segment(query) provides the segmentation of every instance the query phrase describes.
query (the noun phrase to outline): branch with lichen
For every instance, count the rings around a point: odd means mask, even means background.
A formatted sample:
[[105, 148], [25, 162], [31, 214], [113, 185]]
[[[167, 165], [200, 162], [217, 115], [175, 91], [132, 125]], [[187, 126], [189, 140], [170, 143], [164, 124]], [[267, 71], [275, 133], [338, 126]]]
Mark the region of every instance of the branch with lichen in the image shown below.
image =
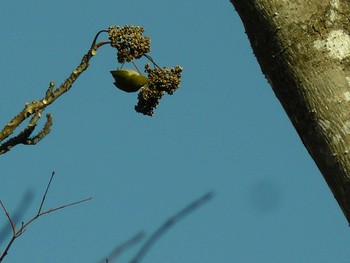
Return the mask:
[[[109, 27], [108, 30], [102, 30], [97, 33], [88, 52], [83, 57], [79, 65], [73, 71], [70, 75], [59, 87], [55, 89], [55, 83], [51, 82], [43, 98], [25, 104], [24, 108], [11, 120], [10, 120], [0, 132], [0, 154], [4, 154], [18, 144], [30, 145], [34, 145], [44, 138], [50, 132], [52, 124], [52, 116], [50, 113], [46, 114], [46, 121], [42, 129], [33, 136], [32, 135], [44, 110], [57, 99], [69, 90], [81, 74], [88, 68], [90, 60], [97, 52], [98, 48], [107, 44], [117, 49], [117, 61], [121, 64], [121, 68], [127, 63], [131, 62], [136, 68], [139, 73], [130, 74], [131, 70], [122, 72], [130, 75], [117, 74], [112, 74], [116, 81], [115, 85], [122, 90], [129, 92], [140, 91], [138, 97], [138, 102], [135, 107], [135, 110], [146, 115], [152, 116], [162, 96], [167, 92], [170, 96], [179, 86], [182, 69], [179, 65], [170, 70], [168, 67], [160, 68], [148, 54], [150, 51], [150, 38], [142, 35], [144, 31], [142, 27], [127, 25], [122, 27], [116, 26]], [[145, 71], [148, 75], [147, 77], [143, 76], [140, 72], [134, 60], [142, 58], [140, 57], [144, 57], [152, 63], [154, 69], [151, 69], [149, 64], [145, 64]], [[16, 135], [11, 137], [15, 130], [30, 117], [31, 117], [26, 127]], [[101, 33], [108, 33], [109, 39], [106, 41], [96, 42]], [[138, 81], [142, 77], [142, 82]], [[119, 85], [124, 85], [123, 89]]]

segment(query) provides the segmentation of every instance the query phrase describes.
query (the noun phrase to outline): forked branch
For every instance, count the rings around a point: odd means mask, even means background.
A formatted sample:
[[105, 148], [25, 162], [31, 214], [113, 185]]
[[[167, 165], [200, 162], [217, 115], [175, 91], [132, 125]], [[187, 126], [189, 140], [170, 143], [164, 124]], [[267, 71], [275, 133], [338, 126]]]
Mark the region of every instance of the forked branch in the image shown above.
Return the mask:
[[2, 254], [0, 254], [0, 263], [5, 258], [14, 241], [20, 236], [24, 233], [28, 226], [40, 217], [42, 216], [58, 210], [82, 203], [88, 201], [92, 199], [91, 197], [87, 198], [74, 202], [62, 205], [58, 207], [42, 211], [43, 206], [49, 189], [53, 178], [55, 173], [53, 172], [50, 178], [49, 182], [47, 186], [44, 194], [41, 201], [37, 214], [28, 221], [26, 223], [22, 222], [21, 226], [17, 230], [16, 224], [12, 218], [10, 214], [6, 208], [2, 200], [0, 200], [0, 204], [6, 215], [11, 226], [12, 230], [12, 237]]
[[19, 144], [34, 145], [46, 136], [50, 132], [50, 128], [52, 124], [52, 115], [47, 113], [47, 120], [42, 130], [35, 136], [31, 138], [30, 137], [34, 130], [43, 111], [58, 98], [69, 90], [80, 75], [83, 72], [88, 68], [90, 60], [96, 52], [97, 48], [107, 43], [106, 42], [100, 43], [97, 46], [96, 41], [100, 31], [96, 36], [88, 52], [82, 58], [81, 62], [65, 81], [56, 89], [54, 89], [55, 83], [50, 81], [49, 87], [46, 92], [44, 97], [40, 100], [29, 103], [26, 103], [24, 107], [20, 113], [7, 123], [7, 125], [0, 131], [0, 142], [2, 142], [10, 136], [14, 131], [17, 128], [27, 119], [31, 116], [34, 115], [25, 129], [16, 136], [13, 137], [0, 145], [0, 154], [4, 154], [13, 147]]

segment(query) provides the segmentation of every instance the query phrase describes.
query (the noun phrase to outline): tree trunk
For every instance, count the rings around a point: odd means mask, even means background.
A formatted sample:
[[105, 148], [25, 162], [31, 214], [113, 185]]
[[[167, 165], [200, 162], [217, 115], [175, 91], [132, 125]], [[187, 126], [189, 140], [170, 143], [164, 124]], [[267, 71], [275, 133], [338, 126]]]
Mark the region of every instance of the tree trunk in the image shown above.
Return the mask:
[[349, 223], [350, 223], [350, 15], [350, 0], [231, 0], [242, 21], [254, 52], [262, 70], [293, 124], [305, 146], [323, 175]]

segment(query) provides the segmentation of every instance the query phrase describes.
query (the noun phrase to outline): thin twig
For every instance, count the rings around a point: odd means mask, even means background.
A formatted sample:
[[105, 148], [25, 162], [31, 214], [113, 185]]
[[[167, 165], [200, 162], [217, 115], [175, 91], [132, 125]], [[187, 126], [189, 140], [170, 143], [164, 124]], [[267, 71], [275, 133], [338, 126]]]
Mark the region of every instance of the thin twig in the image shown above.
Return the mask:
[[54, 208], [50, 209], [40, 213], [38, 216], [38, 217], [55, 211], [65, 208], [75, 205], [85, 202], [92, 200], [92, 199], [93, 198], [89, 197], [78, 201], [67, 204]]
[[46, 92], [45, 97], [51, 96], [54, 86], [55, 86], [55, 82], [53, 81], [52, 80], [49, 84], [49, 86]]
[[[21, 221], [26, 212], [29, 208], [32, 203], [34, 195], [32, 191], [28, 189], [22, 196], [21, 200], [16, 208], [11, 213], [11, 218], [14, 223], [15, 226], [17, 224], [16, 223]], [[9, 229], [8, 224], [3, 224], [1, 228], [0, 229], [0, 244], [11, 235], [13, 235], [13, 230], [11, 226]]]
[[11, 225], [12, 231], [13, 229], [13, 234], [17, 233], [16, 232], [16, 228], [14, 223], [9, 213], [1, 200], [0, 199], [0, 203], [9, 221]]
[[142, 75], [142, 74], [137, 65], [134, 61], [133, 59], [132, 61], [131, 61], [134, 66], [140, 75]]
[[151, 248], [157, 240], [159, 240], [162, 235], [171, 228], [182, 219], [186, 216], [191, 213], [198, 208], [203, 205], [207, 202], [212, 199], [213, 195], [214, 195], [213, 192], [209, 192], [204, 195], [190, 204], [173, 216], [171, 217], [162, 224], [146, 241], [135, 256], [130, 262], [131, 263], [137, 263], [141, 261], [141, 260], [145, 255]]
[[21, 227], [17, 230], [14, 222], [2, 201], [0, 199], [0, 204], [2, 207], [11, 225], [13, 231], [13, 235], [11, 239], [7, 245], [4, 251], [0, 256], [0, 262], [3, 260], [8, 253], [9, 250], [16, 238], [17, 238], [23, 234], [28, 226], [40, 217], [46, 214], [48, 214], [64, 208], [82, 203], [88, 201], [92, 199], [91, 197], [87, 198], [74, 202], [66, 204], [63, 205], [58, 207], [46, 210], [42, 212], [42, 208], [43, 206], [49, 189], [55, 172], [52, 172], [49, 182], [45, 190], [42, 200], [40, 204], [39, 209], [36, 215], [28, 221], [26, 223], [22, 222]]
[[46, 198], [47, 193], [51, 184], [53, 178], [55, 174], [54, 170], [52, 173], [49, 181], [44, 194], [39, 208], [37, 215], [39, 215], [42, 209], [42, 207]]
[[144, 54], [145, 57], [152, 62], [154, 66], [155, 66], [159, 69], [161, 69], [153, 59], [152, 57], [146, 54]]
[[[92, 199], [93, 198], [89, 197], [78, 201], [63, 205], [62, 205], [58, 207], [47, 210], [43, 212], [41, 212], [31, 219], [26, 223], [22, 225], [21, 229], [22, 229], [23, 232], [28, 226], [30, 224], [37, 219], [42, 216], [46, 214], [48, 214], [64, 208], [66, 208], [75, 205], [92, 200]], [[21, 230], [17, 231], [20, 232], [20, 231]]]
[[96, 48], [96, 43], [98, 38], [100, 34], [104, 32], [107, 33], [110, 31], [106, 30], [100, 30], [95, 36], [93, 40], [91, 45], [90, 50], [92, 50]]

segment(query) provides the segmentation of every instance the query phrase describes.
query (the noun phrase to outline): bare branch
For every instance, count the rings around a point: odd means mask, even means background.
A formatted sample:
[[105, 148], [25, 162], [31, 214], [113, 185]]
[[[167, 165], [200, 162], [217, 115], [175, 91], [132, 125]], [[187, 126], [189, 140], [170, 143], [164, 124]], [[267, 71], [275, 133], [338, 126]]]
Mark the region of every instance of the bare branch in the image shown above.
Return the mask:
[[53, 177], [55, 173], [53, 171], [52, 173], [49, 182], [47, 186], [38, 210], [37, 214], [28, 221], [26, 223], [22, 222], [21, 226], [17, 231], [15, 223], [11, 217], [5, 206], [1, 200], [0, 199], [0, 204], [5, 212], [6, 215], [11, 225], [13, 232], [12, 238], [11, 239], [7, 245], [4, 251], [0, 256], [0, 263], [4, 259], [16, 238], [17, 238], [23, 234], [28, 226], [40, 217], [46, 214], [48, 214], [64, 208], [82, 203], [88, 201], [92, 199], [91, 197], [87, 198], [74, 202], [70, 203], [54, 208], [42, 212], [42, 208], [44, 204], [46, 197], [47, 194], [51, 184]]
[[15, 225], [9, 213], [1, 200], [0, 199], [0, 203], [9, 221], [11, 225], [11, 227], [13, 231], [13, 235], [15, 235], [16, 231]]
[[36, 144], [43, 139], [46, 135], [50, 133], [52, 124], [53, 124], [52, 120], [52, 116], [51, 114], [47, 114], [46, 117], [46, 121], [44, 126], [42, 130], [35, 136], [31, 138], [29, 138], [22, 144], [29, 145], [34, 145]]
[[52, 115], [48, 113], [46, 123], [42, 131], [38, 133], [38, 135], [33, 138], [28, 138], [34, 130], [36, 123], [40, 117], [42, 112], [51, 104], [62, 95], [68, 91], [69, 91], [73, 84], [80, 75], [82, 73], [88, 68], [90, 59], [95, 55], [98, 48], [110, 42], [105, 41], [96, 44], [98, 35], [102, 32], [108, 32], [105, 30], [100, 30], [95, 37], [89, 50], [82, 58], [81, 62], [65, 81], [61, 85], [61, 86], [54, 90], [55, 83], [51, 81], [49, 87], [47, 90], [44, 97], [40, 100], [25, 104], [25, 106], [20, 113], [11, 120], [7, 124], [0, 132], [0, 142], [2, 142], [12, 134], [16, 128], [17, 128], [28, 118], [32, 115], [34, 116], [26, 128], [18, 135], [10, 139], [6, 142], [0, 145], [0, 155], [5, 153], [18, 144], [24, 144], [31, 145], [35, 144], [45, 137], [50, 132], [50, 128], [52, 124]]
[[[22, 196], [21, 200], [16, 208], [11, 213], [11, 218], [14, 224], [18, 224], [16, 223], [21, 221], [26, 212], [29, 208], [32, 203], [34, 195], [32, 191], [31, 190], [27, 190]], [[0, 237], [2, 241], [6, 239], [11, 235], [12, 235], [13, 230], [12, 229], [11, 224], [5, 224], [1, 227], [0, 232]]]
[[[89, 197], [78, 201], [67, 204], [54, 208], [50, 209], [40, 213], [38, 216], [39, 217], [49, 213], [54, 212], [58, 210], [72, 206], [83, 203], [84, 202], [86, 202], [92, 200], [92, 199], [93, 198]], [[25, 224], [25, 226], [27, 225], [29, 224]]]
[[53, 178], [55, 174], [54, 170], [52, 173], [49, 181], [44, 194], [40, 205], [39, 208], [37, 215], [37, 216], [41, 213], [42, 207], [45, 201], [47, 193], [51, 184]]

